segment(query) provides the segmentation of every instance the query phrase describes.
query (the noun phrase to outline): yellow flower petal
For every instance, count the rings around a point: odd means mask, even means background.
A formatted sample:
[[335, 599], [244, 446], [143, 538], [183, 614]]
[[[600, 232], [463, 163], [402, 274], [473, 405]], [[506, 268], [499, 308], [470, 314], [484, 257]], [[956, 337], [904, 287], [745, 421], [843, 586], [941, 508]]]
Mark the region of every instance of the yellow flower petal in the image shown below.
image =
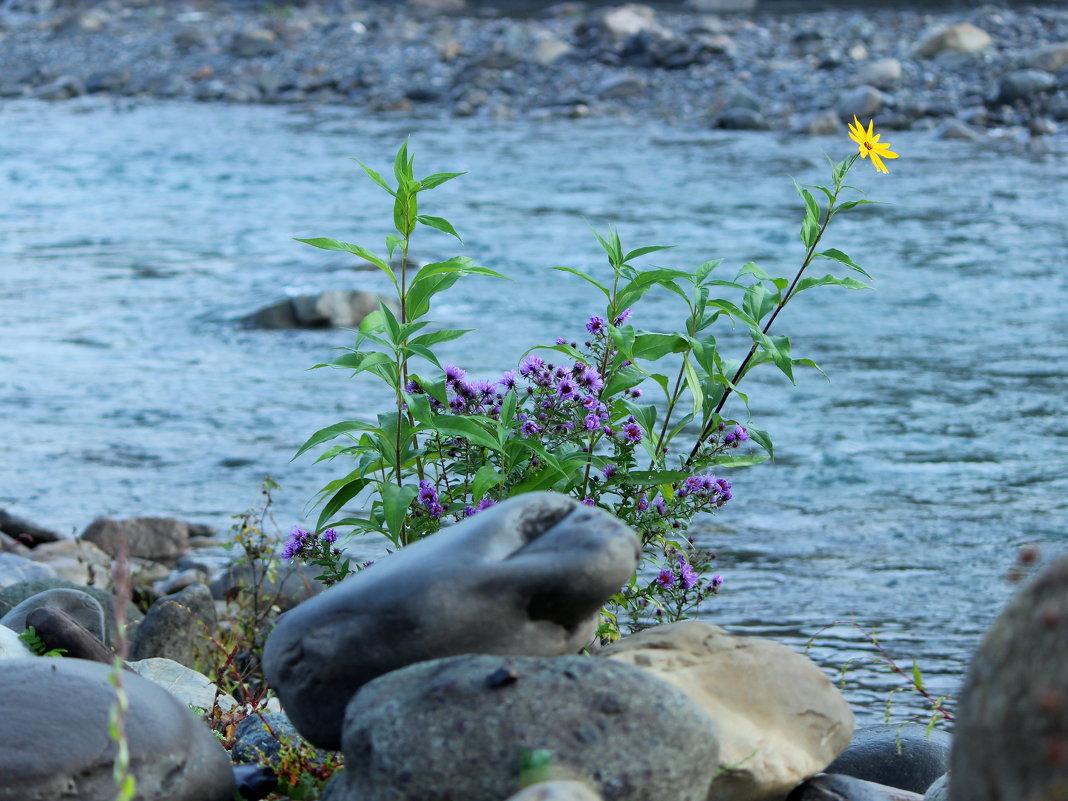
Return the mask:
[[872, 162], [878, 172], [887, 173], [889, 172], [881, 160], [879, 154], [873, 150], [870, 154]]

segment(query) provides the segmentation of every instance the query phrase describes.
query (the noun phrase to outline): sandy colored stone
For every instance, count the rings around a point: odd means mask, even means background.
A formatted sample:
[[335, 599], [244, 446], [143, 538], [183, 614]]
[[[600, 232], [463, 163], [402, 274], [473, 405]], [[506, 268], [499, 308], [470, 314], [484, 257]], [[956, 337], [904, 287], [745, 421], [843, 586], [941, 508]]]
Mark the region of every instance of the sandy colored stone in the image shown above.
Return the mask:
[[655, 627], [626, 638], [601, 651], [601, 656], [641, 667], [686, 693], [709, 715], [718, 728], [721, 772], [714, 781], [709, 798], [715, 801], [755, 801], [784, 794], [802, 780], [823, 770], [850, 742], [855, 722], [848, 703], [816, 664], [784, 645], [765, 639], [732, 635], [714, 625], [695, 620]]
[[99, 547], [90, 541], [78, 539], [70, 539], [39, 545], [28, 554], [28, 558], [51, 567], [58, 578], [78, 584], [99, 587], [105, 590], [110, 590], [112, 586], [111, 573], [111, 557]]

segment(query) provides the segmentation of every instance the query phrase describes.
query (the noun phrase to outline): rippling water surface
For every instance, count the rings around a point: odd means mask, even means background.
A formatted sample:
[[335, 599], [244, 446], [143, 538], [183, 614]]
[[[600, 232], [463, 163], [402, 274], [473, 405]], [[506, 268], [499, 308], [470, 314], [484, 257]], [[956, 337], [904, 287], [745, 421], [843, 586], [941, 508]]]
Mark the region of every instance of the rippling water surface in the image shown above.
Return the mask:
[[[329, 236], [379, 246], [391, 207], [348, 157], [385, 167], [402, 138], [412, 133], [417, 171], [466, 170], [471, 174], [427, 195], [425, 209], [450, 218], [465, 237], [465, 253], [513, 278], [512, 284], [473, 279], [446, 298], [431, 316], [445, 325], [480, 329], [448, 350], [449, 357], [486, 378], [513, 364], [528, 344], [578, 334], [597, 302], [580, 281], [547, 270], [555, 264], [605, 270], [587, 225], [617, 224], [626, 244], [677, 244], [658, 264], [687, 267], [725, 256], [728, 274], [750, 258], [785, 275], [800, 259], [798, 202], [789, 181], [827, 182], [825, 152], [844, 157], [849, 141], [684, 129], [636, 122], [371, 121], [351, 110], [146, 104], [130, 107], [13, 103], [0, 111], [0, 506], [73, 535], [96, 516], [174, 515], [227, 528], [230, 516], [255, 502], [264, 473], [281, 481], [276, 514], [282, 528], [309, 517], [304, 505], [332, 475], [331, 467], [289, 458], [311, 431], [340, 419], [376, 413], [388, 402], [377, 386], [336, 373], [306, 370], [351, 339], [344, 331], [262, 331], [242, 329], [239, 318], [284, 296], [336, 288], [386, 289], [376, 274], [353, 271], [351, 260], [296, 244], [294, 236]], [[882, 177], [862, 163], [853, 181], [890, 206], [843, 219], [827, 240], [863, 263], [876, 278], [875, 292], [812, 291], [779, 318], [798, 355], [815, 358], [832, 380], [803, 372], [795, 388], [769, 372], [748, 378], [754, 422], [776, 437], [777, 462], [734, 474], [735, 501], [696, 532], [718, 555], [727, 584], [704, 615], [735, 630], [767, 634], [799, 647], [834, 620], [868, 628], [907, 669], [915, 657], [933, 694], [953, 693], [977, 639], [1013, 589], [1005, 579], [1019, 545], [1038, 543], [1046, 556], [1061, 551], [1068, 528], [1068, 321], [1068, 156], [1061, 140], [1040, 152], [1015, 141], [948, 143], [921, 132], [886, 135], [903, 157]], [[832, 671], [844, 666], [847, 690], [864, 722], [881, 720], [887, 695], [901, 682], [871, 662], [872, 648], [859, 631], [846, 624], [819, 634], [811, 652]], [[669, 325], [678, 308], [666, 294], [648, 296], [633, 322], [652, 328]], [[430, 231], [413, 248], [424, 261], [453, 254], [447, 238]], [[893, 700], [896, 719], [923, 708], [916, 696], [902, 693]]]

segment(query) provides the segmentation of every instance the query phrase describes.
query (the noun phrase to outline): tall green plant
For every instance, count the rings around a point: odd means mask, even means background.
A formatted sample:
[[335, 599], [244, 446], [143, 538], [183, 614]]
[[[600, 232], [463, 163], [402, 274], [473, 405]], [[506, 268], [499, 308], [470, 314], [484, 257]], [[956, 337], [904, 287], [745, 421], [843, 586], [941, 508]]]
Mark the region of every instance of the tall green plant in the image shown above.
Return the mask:
[[[613, 512], [641, 534], [647, 566], [606, 607], [602, 635], [618, 636], [622, 616], [632, 628], [658, 620], [678, 620], [718, 589], [723, 579], [710, 573], [713, 554], [695, 548], [686, 532], [695, 514], [716, 511], [733, 498], [730, 484], [721, 471], [762, 462], [774, 455], [770, 434], [726, 416], [725, 406], [732, 395], [749, 405], [738, 384], [759, 365], [772, 364], [793, 383], [795, 367], [819, 368], [811, 359], [795, 357], [790, 338], [770, 331], [783, 309], [801, 293], [816, 287], [868, 288], [855, 277], [805, 274], [818, 259], [869, 278], [868, 273], [840, 249], [819, 247], [833, 219], [871, 201], [842, 199], [847, 175], [861, 153], [832, 164], [832, 185], [813, 187], [826, 199], [823, 206], [809, 188], [794, 184], [805, 208], [799, 236], [804, 249], [799, 268], [789, 277], [776, 277], [749, 261], [730, 280], [715, 277], [722, 260], [707, 261], [694, 270], [638, 266], [638, 261], [668, 248], [656, 244], [627, 250], [614, 230], [598, 237], [612, 272], [608, 284], [575, 267], [555, 268], [584, 280], [603, 296], [604, 312], [587, 318], [583, 335], [528, 349], [517, 367], [493, 381], [468, 379], [462, 368], [440, 362], [432, 347], [465, 335], [468, 330], [428, 329], [431, 302], [465, 275], [504, 277], [461, 256], [413, 270], [407, 259], [412, 236], [420, 224], [460, 238], [449, 221], [419, 213], [418, 195], [460, 175], [442, 172], [417, 181], [405, 142], [393, 163], [395, 186], [361, 162], [366, 175], [394, 198], [394, 232], [386, 236], [386, 259], [361, 246], [323, 238], [299, 240], [320, 248], [349, 252], [376, 265], [394, 284], [396, 306], [384, 303], [360, 324], [353, 348], [324, 366], [372, 373], [388, 385], [396, 402], [374, 422], [353, 419], [316, 431], [296, 454], [341, 438], [318, 459], [349, 459], [353, 469], [325, 486], [317, 530], [348, 527], [358, 534], [378, 533], [398, 548], [517, 494], [550, 489]], [[630, 321], [643, 297], [655, 288], [681, 299], [681, 326], [672, 332], [636, 328]], [[716, 333], [724, 326], [746, 330], [753, 342], [742, 360], [722, 356]], [[285, 553], [291, 558], [310, 554], [316, 536], [295, 531]], [[657, 387], [663, 396], [654, 403], [644, 399], [644, 386]], [[399, 271], [390, 263], [399, 251]], [[356, 505], [363, 514], [343, 512]]]

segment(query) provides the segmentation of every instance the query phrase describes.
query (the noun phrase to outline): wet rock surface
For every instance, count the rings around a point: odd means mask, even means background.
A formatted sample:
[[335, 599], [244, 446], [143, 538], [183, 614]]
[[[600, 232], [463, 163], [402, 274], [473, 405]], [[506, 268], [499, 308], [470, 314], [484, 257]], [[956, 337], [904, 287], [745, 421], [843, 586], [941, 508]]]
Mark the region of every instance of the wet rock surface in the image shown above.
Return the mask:
[[[759, 3], [714, 0], [656, 7], [633, 3], [607, 7], [592, 3], [538, 4], [521, 16], [509, 16], [510, 3], [387, 3], [370, 0], [334, 0], [281, 6], [220, 2], [147, 3], [106, 0], [94, 4], [6, 3], [0, 11], [5, 46], [0, 51], [0, 97], [34, 97], [58, 103], [89, 94], [192, 99], [208, 102], [337, 103], [377, 113], [508, 116], [649, 116], [717, 122], [733, 90], [741, 86], [764, 100], [759, 111], [768, 128], [802, 130], [801, 117], [834, 109], [842, 89], [861, 81], [887, 95], [878, 116], [899, 127], [934, 127], [963, 108], [987, 106], [986, 127], [1022, 125], [1037, 117], [1068, 118], [1068, 81], [1063, 73], [1068, 43], [1068, 10], [1058, 3], [1018, 8], [984, 4], [946, 9], [873, 8], [784, 13]], [[1012, 72], [1038, 69], [1045, 77], [1028, 79], [1028, 86], [1050, 85], [1041, 91], [1020, 93]], [[727, 127], [743, 127], [740, 112], [731, 113]]]
[[927, 730], [926, 726], [916, 724], [871, 726], [858, 729], [847, 749], [827, 768], [828, 772], [847, 775], [884, 785], [922, 794], [948, 770], [952, 736], [942, 729]]

